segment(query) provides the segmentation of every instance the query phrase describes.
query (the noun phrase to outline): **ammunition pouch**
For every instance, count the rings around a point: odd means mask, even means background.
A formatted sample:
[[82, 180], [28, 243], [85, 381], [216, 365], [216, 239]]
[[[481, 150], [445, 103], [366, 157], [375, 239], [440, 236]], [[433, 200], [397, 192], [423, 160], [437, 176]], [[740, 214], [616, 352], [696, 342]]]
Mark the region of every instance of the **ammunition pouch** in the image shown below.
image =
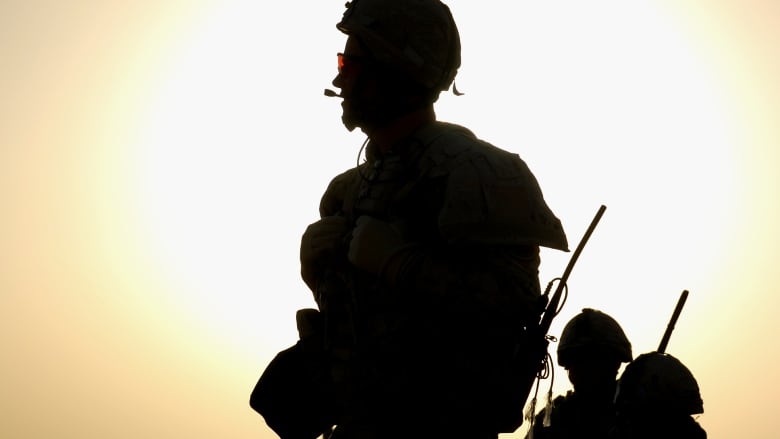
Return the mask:
[[261, 375], [250, 396], [250, 407], [262, 416], [269, 427], [282, 439], [316, 439], [334, 425], [334, 415], [330, 412], [333, 405], [329, 403], [332, 394], [331, 390], [327, 357], [321, 343], [316, 343], [309, 337], [304, 337], [294, 345], [278, 353]]

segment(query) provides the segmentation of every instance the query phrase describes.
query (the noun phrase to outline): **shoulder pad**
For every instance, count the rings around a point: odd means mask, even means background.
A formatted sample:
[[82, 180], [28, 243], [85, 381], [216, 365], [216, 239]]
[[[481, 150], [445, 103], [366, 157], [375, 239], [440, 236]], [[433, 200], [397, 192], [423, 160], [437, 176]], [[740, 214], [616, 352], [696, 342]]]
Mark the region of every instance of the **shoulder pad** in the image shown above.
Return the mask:
[[425, 156], [430, 167], [429, 176], [447, 176], [447, 186], [444, 204], [439, 219], [440, 232], [451, 243], [476, 243], [502, 245], [536, 245], [568, 251], [568, 243], [560, 221], [547, 206], [535, 177], [522, 159], [516, 154], [505, 151], [475, 137], [471, 132], [451, 129], [437, 136], [427, 150]]
[[463, 159], [462, 154], [471, 148], [477, 140], [476, 136], [468, 129], [459, 125], [441, 122], [437, 122], [423, 128], [415, 136], [425, 147], [425, 151], [419, 165], [429, 177], [435, 177], [448, 174], [458, 161]]

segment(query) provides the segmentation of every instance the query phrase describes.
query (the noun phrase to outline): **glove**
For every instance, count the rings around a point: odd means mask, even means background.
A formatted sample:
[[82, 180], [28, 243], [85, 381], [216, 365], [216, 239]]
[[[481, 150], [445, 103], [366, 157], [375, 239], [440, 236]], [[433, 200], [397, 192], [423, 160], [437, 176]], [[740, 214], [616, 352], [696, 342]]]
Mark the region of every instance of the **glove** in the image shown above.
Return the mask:
[[356, 222], [356, 226], [352, 232], [352, 238], [349, 244], [348, 259], [355, 266], [371, 273], [393, 279], [397, 273], [388, 273], [388, 266], [401, 267], [398, 263], [390, 263], [405, 250], [415, 245], [404, 237], [403, 233], [398, 225], [379, 220], [369, 216], [360, 216]]
[[319, 275], [326, 269], [332, 266], [334, 261], [343, 256], [346, 238], [349, 234], [349, 226], [346, 218], [339, 216], [329, 216], [311, 224], [307, 228], [302, 237], [300, 250], [301, 276], [309, 287], [314, 290]]

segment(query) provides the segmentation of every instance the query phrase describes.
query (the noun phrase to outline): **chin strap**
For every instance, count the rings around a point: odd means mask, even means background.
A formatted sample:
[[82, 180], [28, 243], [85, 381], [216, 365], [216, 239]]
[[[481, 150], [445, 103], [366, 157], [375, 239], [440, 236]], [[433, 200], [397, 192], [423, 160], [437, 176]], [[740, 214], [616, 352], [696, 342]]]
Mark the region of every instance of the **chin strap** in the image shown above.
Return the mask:
[[452, 90], [454, 95], [459, 96], [461, 96], [465, 94], [466, 93], [461, 92], [458, 90], [456, 85], [454, 81], [453, 83]]

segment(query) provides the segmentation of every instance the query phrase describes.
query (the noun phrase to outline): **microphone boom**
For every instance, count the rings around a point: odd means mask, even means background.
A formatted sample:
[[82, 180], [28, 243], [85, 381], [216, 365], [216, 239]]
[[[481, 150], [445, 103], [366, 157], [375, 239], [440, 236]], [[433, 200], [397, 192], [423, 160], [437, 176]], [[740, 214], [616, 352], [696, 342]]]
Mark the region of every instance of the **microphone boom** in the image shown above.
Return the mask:
[[324, 95], [328, 97], [344, 97], [339, 93], [335, 92], [334, 90], [329, 89], [325, 88], [327, 89], [324, 89]]

